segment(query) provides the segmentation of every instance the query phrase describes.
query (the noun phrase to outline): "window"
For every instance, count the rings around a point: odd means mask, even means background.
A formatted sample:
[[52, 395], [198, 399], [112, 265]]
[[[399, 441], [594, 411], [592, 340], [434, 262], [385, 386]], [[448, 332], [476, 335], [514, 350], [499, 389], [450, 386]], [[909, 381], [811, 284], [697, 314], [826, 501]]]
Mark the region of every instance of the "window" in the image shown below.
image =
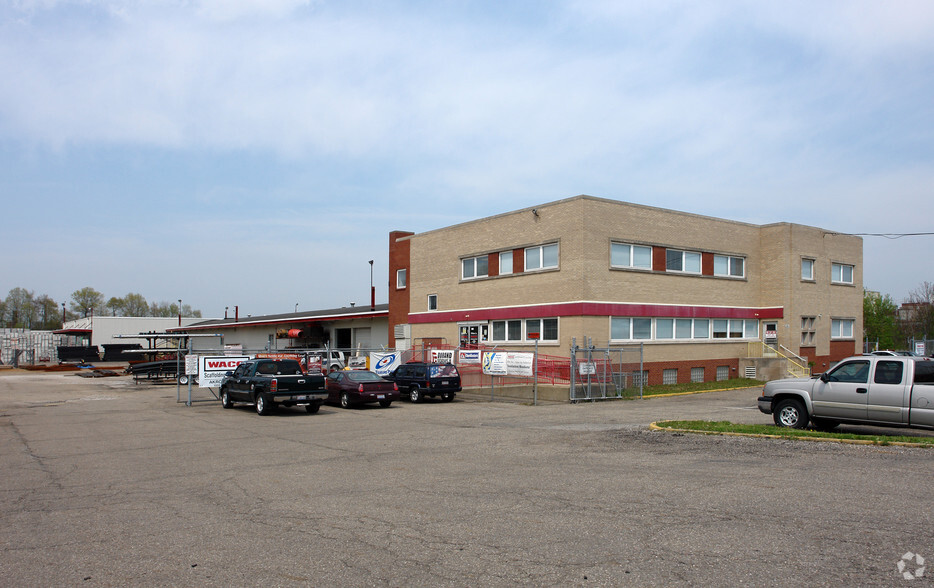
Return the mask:
[[691, 383], [700, 383], [704, 382], [704, 367], [692, 367], [691, 370]]
[[718, 255], [714, 255], [714, 275], [741, 278], [745, 277], [744, 270], [744, 257], [738, 257]]
[[684, 251], [671, 249], [668, 249], [666, 253], [666, 271], [701, 274], [701, 254], [697, 252]]
[[499, 253], [499, 275], [513, 274], [513, 255], [512, 251], [507, 251]]
[[833, 283], [844, 284], [853, 284], [853, 272], [855, 266], [837, 263], [832, 263], [832, 273], [831, 280]]
[[480, 256], [462, 259], [462, 279], [470, 279], [484, 277], [488, 276], [488, 257], [484, 255]]
[[437, 294], [429, 294], [428, 297], [428, 310], [438, 310], [438, 299]]
[[396, 273], [396, 289], [405, 289], [407, 285], [407, 269], [399, 269]]
[[556, 243], [547, 245], [532, 247], [525, 249], [525, 270], [530, 271], [555, 268], [558, 268], [558, 246]]
[[801, 316], [801, 345], [806, 346], [813, 346], [815, 341], [815, 327], [816, 317], [812, 316]]
[[677, 384], [678, 374], [678, 369], [663, 369], [663, 385], [672, 385]]
[[729, 379], [729, 366], [717, 366], [716, 371], [716, 381], [725, 381]]
[[901, 384], [903, 377], [903, 363], [895, 361], [879, 361], [877, 364], [875, 374], [873, 379], [874, 383], [887, 384]]
[[801, 261], [801, 279], [808, 281], [814, 281], [814, 268], [815, 260], [813, 259], [803, 258]]
[[759, 321], [754, 319], [713, 319], [713, 338], [718, 339], [728, 338], [733, 339], [753, 339], [758, 338], [759, 328]]
[[831, 382], [868, 383], [869, 361], [854, 361], [844, 363], [833, 369], [828, 375]]
[[652, 337], [652, 319], [648, 318], [633, 318], [611, 317], [611, 339], [616, 340], [650, 340]]
[[831, 338], [836, 339], [853, 339], [854, 319], [831, 319]]
[[633, 245], [613, 242], [611, 245], [611, 267], [619, 267], [645, 269], [651, 269], [652, 253], [652, 248], [648, 246]]
[[525, 321], [525, 331], [527, 340], [533, 340], [529, 334], [538, 333], [538, 340], [556, 342], [558, 339], [557, 318], [548, 318], [546, 319], [529, 319]]

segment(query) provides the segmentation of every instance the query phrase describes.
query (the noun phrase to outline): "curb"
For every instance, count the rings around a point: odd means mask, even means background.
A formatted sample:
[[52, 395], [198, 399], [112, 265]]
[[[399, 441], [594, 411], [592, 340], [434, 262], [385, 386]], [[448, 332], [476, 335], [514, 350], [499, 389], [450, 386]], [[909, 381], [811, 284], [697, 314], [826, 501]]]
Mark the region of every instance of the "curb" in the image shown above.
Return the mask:
[[690, 429], [683, 429], [663, 427], [656, 422], [649, 423], [649, 429], [653, 431], [662, 431], [714, 435], [759, 438], [776, 439], [783, 439], [799, 441], [833, 442], [846, 444], [884, 446], [915, 447], [928, 449], [933, 448], [931, 444], [894, 441], [884, 443], [872, 440], [837, 438], [839, 437], [819, 437], [776, 435], [757, 433], [744, 433], [724, 431], [705, 431]]

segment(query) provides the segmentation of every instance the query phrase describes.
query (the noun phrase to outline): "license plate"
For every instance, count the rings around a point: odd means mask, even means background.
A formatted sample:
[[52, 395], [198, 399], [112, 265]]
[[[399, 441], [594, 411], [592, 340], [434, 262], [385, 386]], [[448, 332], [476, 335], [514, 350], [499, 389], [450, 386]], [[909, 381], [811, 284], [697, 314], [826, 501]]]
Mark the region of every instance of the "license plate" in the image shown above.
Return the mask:
[[447, 386], [445, 385], [449, 385], [449, 381], [442, 381], [441, 384]]
[[309, 398], [306, 396], [299, 396], [298, 395], [297, 400], [306, 400]]
[[385, 397], [386, 396], [382, 394], [378, 394], [377, 397], [377, 399], [384, 399]]

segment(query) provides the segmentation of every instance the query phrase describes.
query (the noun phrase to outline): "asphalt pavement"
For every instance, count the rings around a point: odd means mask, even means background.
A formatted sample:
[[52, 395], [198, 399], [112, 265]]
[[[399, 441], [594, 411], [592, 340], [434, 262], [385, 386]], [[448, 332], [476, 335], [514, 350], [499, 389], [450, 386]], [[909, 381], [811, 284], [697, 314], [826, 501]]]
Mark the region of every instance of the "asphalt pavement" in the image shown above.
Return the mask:
[[506, 586], [667, 586], [671, 585], [832, 586], [917, 586], [930, 582], [916, 556], [934, 557], [930, 480], [934, 450], [651, 432], [648, 423], [666, 419], [701, 419], [753, 423], [772, 422], [754, 407], [759, 388], [645, 400], [535, 406], [482, 401], [474, 398], [347, 410], [326, 406], [314, 416], [297, 407], [260, 418], [248, 405], [224, 411], [217, 402], [177, 403], [175, 385], [134, 384], [128, 377], [85, 379], [69, 374], [0, 376], [0, 576], [5, 586]]

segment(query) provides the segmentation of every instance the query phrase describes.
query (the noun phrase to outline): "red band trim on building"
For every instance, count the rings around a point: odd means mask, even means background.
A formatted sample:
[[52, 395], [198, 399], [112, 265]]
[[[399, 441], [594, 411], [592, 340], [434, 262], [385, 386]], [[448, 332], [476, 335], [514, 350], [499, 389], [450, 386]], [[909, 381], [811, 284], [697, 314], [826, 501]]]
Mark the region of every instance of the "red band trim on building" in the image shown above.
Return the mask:
[[570, 316], [604, 316], [637, 317], [746, 319], [783, 319], [783, 307], [764, 307], [760, 308], [695, 306], [597, 302], [572, 302], [516, 307], [472, 309], [423, 313], [409, 313], [408, 318], [409, 324], [447, 323], [454, 322], [538, 318]]

